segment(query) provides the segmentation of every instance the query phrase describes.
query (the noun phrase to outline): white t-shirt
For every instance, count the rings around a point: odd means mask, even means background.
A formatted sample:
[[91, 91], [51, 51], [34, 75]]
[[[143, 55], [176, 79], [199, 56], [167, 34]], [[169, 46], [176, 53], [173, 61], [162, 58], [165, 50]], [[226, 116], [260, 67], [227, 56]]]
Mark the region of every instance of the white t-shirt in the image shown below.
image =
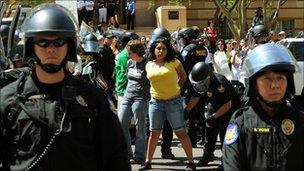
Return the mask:
[[225, 76], [228, 80], [232, 80], [232, 74], [227, 61], [227, 57], [225, 52], [223, 51], [217, 51], [214, 53], [213, 60], [213, 65], [215, 72]]

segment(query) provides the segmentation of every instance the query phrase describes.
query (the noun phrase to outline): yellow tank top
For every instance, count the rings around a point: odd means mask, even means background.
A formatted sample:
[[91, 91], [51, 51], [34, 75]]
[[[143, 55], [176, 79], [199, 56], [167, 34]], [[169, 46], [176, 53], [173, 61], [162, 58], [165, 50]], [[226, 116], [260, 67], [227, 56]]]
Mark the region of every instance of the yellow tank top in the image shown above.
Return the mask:
[[175, 59], [175, 60], [171, 62], [167, 62], [162, 66], [157, 65], [154, 61], [149, 61], [146, 65], [147, 78], [149, 79], [151, 87], [150, 88], [150, 93], [152, 98], [163, 100], [167, 100], [177, 96], [180, 94], [180, 88], [178, 84], [178, 75], [176, 70], [177, 68], [180, 64], [179, 60]]

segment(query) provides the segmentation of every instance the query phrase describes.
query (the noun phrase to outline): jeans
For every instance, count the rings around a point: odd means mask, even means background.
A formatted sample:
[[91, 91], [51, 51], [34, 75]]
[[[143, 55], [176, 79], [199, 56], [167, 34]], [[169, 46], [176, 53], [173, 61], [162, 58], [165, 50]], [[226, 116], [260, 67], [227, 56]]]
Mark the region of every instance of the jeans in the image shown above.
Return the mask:
[[[146, 143], [147, 136], [146, 133], [146, 117], [148, 110], [148, 101], [132, 99], [123, 99], [118, 112], [118, 116], [125, 136], [128, 147], [128, 152], [130, 159], [135, 158], [140, 160], [145, 161]], [[133, 152], [131, 146], [131, 139], [129, 129], [131, 122], [132, 117], [134, 117], [136, 128], [136, 133], [135, 148], [134, 155], [133, 157]]]
[[172, 128], [175, 132], [178, 131], [185, 129], [184, 117], [183, 100], [180, 95], [178, 97], [168, 100], [159, 100], [152, 98], [151, 99], [149, 103], [149, 112], [150, 126], [150, 130], [162, 130], [164, 123], [165, 119], [167, 118]]

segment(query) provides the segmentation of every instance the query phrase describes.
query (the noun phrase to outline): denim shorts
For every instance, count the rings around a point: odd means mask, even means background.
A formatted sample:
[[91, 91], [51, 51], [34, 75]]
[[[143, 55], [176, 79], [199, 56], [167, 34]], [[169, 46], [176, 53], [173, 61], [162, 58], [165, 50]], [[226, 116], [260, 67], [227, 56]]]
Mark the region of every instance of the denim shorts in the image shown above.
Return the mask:
[[184, 114], [183, 104], [183, 100], [181, 96], [168, 100], [159, 100], [152, 98], [149, 102], [149, 109], [150, 129], [151, 131], [155, 131], [162, 130], [165, 119], [167, 118], [169, 122], [172, 127], [173, 131], [179, 131], [185, 129]]

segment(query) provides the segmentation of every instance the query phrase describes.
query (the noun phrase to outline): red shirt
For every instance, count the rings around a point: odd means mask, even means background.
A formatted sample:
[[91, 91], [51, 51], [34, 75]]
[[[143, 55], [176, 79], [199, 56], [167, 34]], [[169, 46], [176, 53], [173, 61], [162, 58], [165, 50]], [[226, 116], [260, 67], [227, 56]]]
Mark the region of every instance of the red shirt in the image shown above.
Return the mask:
[[206, 32], [208, 36], [210, 41], [212, 42], [216, 42], [217, 40], [217, 29], [214, 27], [207, 27], [207, 28]]

